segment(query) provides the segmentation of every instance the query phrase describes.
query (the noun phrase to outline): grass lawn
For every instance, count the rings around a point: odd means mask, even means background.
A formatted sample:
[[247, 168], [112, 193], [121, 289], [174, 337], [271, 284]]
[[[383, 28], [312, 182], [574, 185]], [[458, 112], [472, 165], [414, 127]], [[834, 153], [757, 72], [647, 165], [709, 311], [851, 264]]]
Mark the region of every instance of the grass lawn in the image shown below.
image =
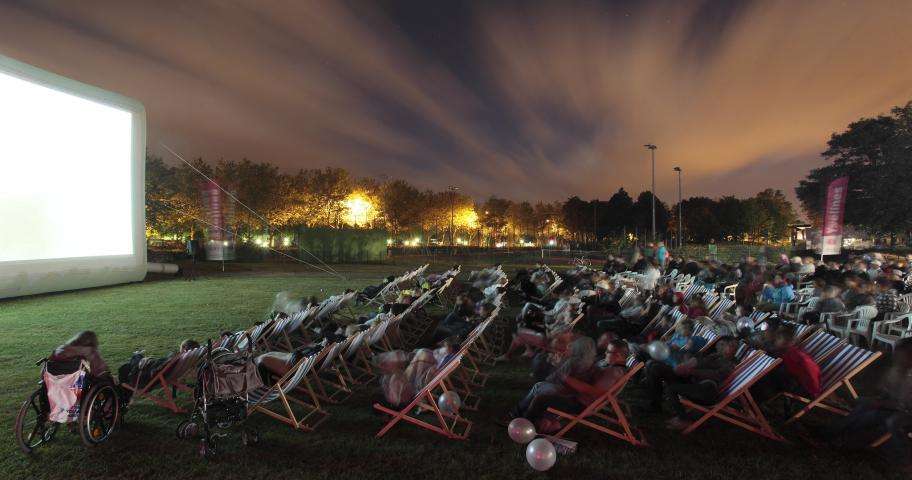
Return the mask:
[[[236, 479], [267, 478], [531, 478], [684, 478], [803, 479], [836, 478], [869, 479], [902, 478], [884, 468], [871, 452], [850, 453], [813, 449], [796, 439], [793, 444], [780, 444], [714, 421], [686, 438], [664, 429], [664, 416], [634, 414], [652, 446], [640, 449], [579, 429], [568, 437], [579, 442], [578, 454], [564, 457], [546, 474], [535, 473], [526, 465], [523, 447], [512, 443], [498, 423], [530, 385], [527, 366], [520, 361], [494, 367], [479, 410], [466, 415], [475, 422], [470, 438], [463, 442], [451, 441], [407, 424], [399, 424], [383, 439], [373, 438], [383, 421], [370, 407], [375, 386], [360, 390], [343, 405], [329, 407], [331, 416], [316, 432], [302, 433], [257, 414], [249, 420], [261, 431], [262, 444], [243, 448], [239, 435], [222, 441], [219, 458], [208, 463], [197, 456], [196, 443], [176, 440], [174, 431], [181, 418], [140, 399], [129, 411], [125, 428], [100, 447], [86, 451], [76, 435], [61, 429], [54, 441], [27, 457], [14, 444], [12, 428], [17, 410], [38, 379], [39, 369], [32, 364], [80, 329], [94, 329], [100, 336], [102, 354], [114, 369], [135, 350], [144, 349], [151, 356], [172, 351], [183, 338], [205, 339], [223, 330], [244, 328], [263, 317], [275, 293], [282, 290], [324, 296], [376, 282], [380, 277], [407, 269], [401, 265], [342, 267], [346, 280], [311, 272], [252, 271], [204, 277], [194, 282], [164, 280], [0, 302], [0, 361], [4, 388], [0, 389], [0, 424], [7, 426], [0, 442], [0, 479], [117, 478], [213, 478]], [[626, 390], [627, 401], [635, 407], [643, 404], [642, 391], [636, 384]]]

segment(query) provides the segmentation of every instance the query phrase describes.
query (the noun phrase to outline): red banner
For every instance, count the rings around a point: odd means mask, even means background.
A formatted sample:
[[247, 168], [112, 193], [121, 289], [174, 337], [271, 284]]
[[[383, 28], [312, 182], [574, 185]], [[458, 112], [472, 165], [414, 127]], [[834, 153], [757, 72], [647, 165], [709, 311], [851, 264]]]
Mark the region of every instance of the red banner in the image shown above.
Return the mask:
[[822, 233], [822, 255], [832, 255], [840, 253], [842, 242], [844, 210], [847, 191], [848, 177], [842, 177], [832, 181], [828, 187], [825, 207], [824, 222]]

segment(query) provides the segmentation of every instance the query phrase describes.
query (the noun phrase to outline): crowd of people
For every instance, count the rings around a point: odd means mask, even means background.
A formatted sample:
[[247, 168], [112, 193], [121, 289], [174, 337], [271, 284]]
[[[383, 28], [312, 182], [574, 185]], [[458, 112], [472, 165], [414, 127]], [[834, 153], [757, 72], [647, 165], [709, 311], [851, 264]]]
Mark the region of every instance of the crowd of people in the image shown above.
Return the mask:
[[[708, 406], [719, 400], [720, 388], [739, 363], [738, 347], [757, 348], [782, 361], [778, 367], [751, 387], [750, 392], [771, 418], [786, 419], [788, 405], [771, 401], [786, 392], [813, 399], [821, 392], [821, 368], [797, 341], [799, 326], [826, 329], [820, 317], [833, 313], [846, 314], [864, 305], [876, 309], [875, 321], [909, 312], [909, 304], [901, 299], [912, 284], [912, 257], [886, 259], [880, 254], [854, 257], [842, 262], [783, 256], [775, 263], [748, 257], [730, 265], [713, 258], [696, 259], [675, 257], [661, 244], [638, 250], [630, 261], [610, 255], [600, 270], [585, 266], [573, 267], [558, 276], [548, 267], [516, 272], [513, 294], [526, 304], [516, 318], [512, 342], [501, 360], [508, 361], [521, 352], [531, 359], [532, 386], [510, 414], [533, 421], [544, 434], [560, 429], [559, 417], [547, 413], [549, 407], [572, 412], [582, 411], [597, 394], [606, 392], [624, 371], [624, 361], [629, 355], [646, 363], [640, 380], [649, 400], [643, 411], [658, 414], [669, 408], [668, 429], [684, 430], [692, 423], [680, 399]], [[801, 427], [801, 434], [810, 441], [846, 447], [872, 445], [878, 437], [890, 434], [881, 448], [893, 462], [912, 469], [912, 334], [894, 344], [892, 361], [885, 379], [875, 384], [876, 398], [861, 397], [849, 414], [820, 427]], [[732, 296], [731, 306], [711, 316], [702, 294], [685, 297], [682, 275], [719, 297]], [[666, 344], [669, 354], [664, 358], [652, 358], [648, 346], [656, 340]], [[779, 315], [800, 299], [801, 315]], [[559, 278], [560, 285], [546, 296], [542, 288]], [[711, 331], [712, 349], [706, 337], [696, 333], [697, 327]], [[763, 324], [744, 323], [765, 311]]]

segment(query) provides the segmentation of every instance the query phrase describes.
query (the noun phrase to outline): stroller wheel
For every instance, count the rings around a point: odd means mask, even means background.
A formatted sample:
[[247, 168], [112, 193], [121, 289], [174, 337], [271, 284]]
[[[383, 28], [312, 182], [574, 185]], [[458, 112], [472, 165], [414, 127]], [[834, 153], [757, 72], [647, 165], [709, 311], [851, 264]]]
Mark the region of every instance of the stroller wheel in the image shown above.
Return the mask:
[[258, 444], [260, 440], [260, 437], [258, 431], [254, 429], [244, 429], [242, 433], [242, 443], [246, 446], [252, 446]]
[[200, 442], [200, 447], [199, 452], [200, 456], [208, 460], [213, 459], [216, 455], [216, 445], [214, 439], [207, 440], [203, 438]]
[[195, 436], [197, 430], [197, 426], [192, 420], [186, 420], [181, 422], [178, 426], [176, 430], [176, 435], [178, 439], [189, 439]]

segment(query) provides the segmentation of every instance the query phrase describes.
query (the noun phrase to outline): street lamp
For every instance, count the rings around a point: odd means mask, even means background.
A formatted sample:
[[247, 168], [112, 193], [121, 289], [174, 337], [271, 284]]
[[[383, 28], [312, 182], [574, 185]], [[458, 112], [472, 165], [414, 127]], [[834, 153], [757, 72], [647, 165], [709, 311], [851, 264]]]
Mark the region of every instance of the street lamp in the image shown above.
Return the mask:
[[651, 151], [652, 163], [652, 188], [651, 192], [652, 200], [652, 205], [651, 207], [652, 211], [652, 242], [655, 243], [656, 239], [656, 228], [655, 205], [655, 151], [657, 148], [657, 146], [653, 144], [645, 144], [644, 147]]
[[447, 189], [451, 192], [450, 197], [450, 222], [449, 235], [450, 245], [454, 245], [454, 214], [456, 193], [459, 189], [459, 187], [450, 185]]
[[683, 233], [682, 198], [682, 170], [680, 166], [674, 167], [674, 171], [678, 172], [678, 200], [679, 210], [678, 215], [679, 219], [678, 224], [678, 248], [683, 248]]

